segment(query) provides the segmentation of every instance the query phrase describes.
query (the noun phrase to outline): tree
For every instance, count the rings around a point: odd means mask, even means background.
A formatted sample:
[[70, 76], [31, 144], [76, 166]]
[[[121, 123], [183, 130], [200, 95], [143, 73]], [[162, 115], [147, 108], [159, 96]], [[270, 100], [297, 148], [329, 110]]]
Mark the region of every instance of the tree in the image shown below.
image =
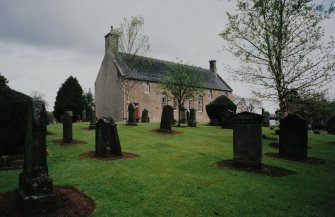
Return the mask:
[[262, 102], [257, 99], [253, 97], [250, 98], [242, 97], [236, 95], [235, 97], [234, 95], [234, 102], [236, 105], [239, 112], [245, 111], [252, 112], [256, 112], [257, 109], [261, 109], [262, 107]]
[[94, 97], [92, 93], [90, 87], [88, 91], [89, 92], [84, 92], [83, 97], [84, 106], [83, 104], [84, 109], [88, 110], [89, 109], [93, 106], [94, 106]]
[[7, 86], [8, 81], [0, 72], [0, 86]]
[[185, 65], [181, 60], [178, 64], [171, 63], [167, 66], [169, 67], [160, 83], [161, 88], [167, 91], [167, 95], [175, 100], [176, 100], [178, 109], [178, 127], [180, 127], [181, 111], [184, 107], [184, 102], [195, 95], [199, 94], [203, 92], [203, 79], [197, 75], [195, 67], [189, 65]]
[[312, 4], [312, 0], [297, 0], [293, 1], [285, 0], [237, 0], [238, 14], [233, 14], [227, 13], [228, 19], [228, 23], [226, 29], [219, 35], [230, 45], [226, 48], [233, 54], [241, 60], [241, 67], [234, 71], [235, 78], [249, 83], [254, 87], [259, 89], [253, 92], [261, 97], [269, 99], [276, 99], [279, 103], [279, 108], [282, 113], [288, 111], [287, 102], [287, 97], [292, 90], [302, 93], [313, 93], [313, 91], [323, 89], [334, 77], [335, 60], [334, 55], [334, 41], [331, 39], [328, 43], [323, 43], [324, 32], [322, 26], [324, 20], [329, 18], [334, 9], [332, 5], [326, 10], [323, 6], [317, 6]]
[[120, 27], [113, 31], [114, 37], [118, 37], [118, 51], [120, 52], [118, 56], [117, 63], [120, 69], [121, 76], [119, 76], [120, 83], [120, 88], [125, 95], [125, 99], [129, 104], [129, 97], [130, 91], [134, 86], [136, 82], [136, 78], [140, 73], [139, 69], [144, 69], [148, 62], [140, 56], [146, 56], [150, 51], [149, 36], [144, 33], [144, 18], [140, 16], [132, 16], [131, 19], [124, 18], [124, 22], [120, 24]]
[[46, 108], [48, 105], [48, 103], [45, 99], [45, 95], [42, 93], [37, 91], [33, 91], [30, 96], [32, 99], [32, 101], [38, 101], [42, 102], [45, 106]]
[[83, 91], [77, 79], [71, 76], [62, 84], [57, 93], [54, 109], [54, 115], [57, 121], [60, 122], [61, 120], [61, 116], [63, 115], [64, 111], [72, 111], [73, 113], [73, 120], [76, 121], [77, 117], [77, 115], [81, 115], [81, 112], [83, 108]]

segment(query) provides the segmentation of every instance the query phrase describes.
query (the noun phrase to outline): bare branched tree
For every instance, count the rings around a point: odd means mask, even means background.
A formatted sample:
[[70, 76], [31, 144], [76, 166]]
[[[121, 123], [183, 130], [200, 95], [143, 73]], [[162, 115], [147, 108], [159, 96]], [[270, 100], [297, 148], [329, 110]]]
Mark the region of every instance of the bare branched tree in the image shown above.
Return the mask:
[[251, 112], [257, 112], [255, 111], [262, 108], [262, 104], [261, 101], [253, 97], [250, 98], [242, 97], [235, 95], [233, 100], [237, 107], [237, 111], [240, 112], [246, 111]]
[[334, 9], [332, 5], [326, 9], [322, 6], [313, 5], [311, 0], [236, 0], [238, 11], [236, 14], [227, 13], [228, 19], [228, 25], [220, 35], [229, 45], [225, 48], [241, 60], [240, 68], [232, 71], [236, 79], [250, 83], [255, 88], [254, 93], [259, 97], [278, 100], [279, 104], [279, 108], [282, 113], [288, 111], [287, 100], [288, 96], [291, 91], [295, 91], [299, 93], [312, 93], [316, 90], [322, 89], [334, 79], [335, 69], [334, 41], [331, 37], [327, 43], [323, 38], [325, 32], [321, 25], [324, 20], [329, 18]]
[[116, 30], [113, 34], [115, 34], [118, 39], [118, 47], [119, 55], [115, 58], [117, 58], [117, 64], [121, 71], [121, 76], [119, 76], [120, 82], [119, 82], [121, 90], [122, 90], [125, 96], [125, 100], [129, 103], [129, 97], [130, 91], [134, 86], [136, 82], [136, 78], [139, 77], [140, 69], [144, 69], [148, 62], [142, 57], [147, 55], [150, 51], [149, 36], [144, 33], [144, 18], [140, 16], [134, 16], [130, 19], [124, 18], [124, 20]]

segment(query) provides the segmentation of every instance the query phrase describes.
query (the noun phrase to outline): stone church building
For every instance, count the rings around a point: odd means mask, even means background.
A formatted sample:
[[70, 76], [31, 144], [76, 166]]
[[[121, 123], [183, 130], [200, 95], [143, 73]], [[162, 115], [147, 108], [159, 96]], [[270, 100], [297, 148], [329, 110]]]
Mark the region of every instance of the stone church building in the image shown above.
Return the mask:
[[[140, 57], [144, 61], [149, 63], [144, 69], [140, 67], [132, 72], [128, 77], [132, 80], [133, 85], [128, 94], [128, 100], [121, 88], [120, 79], [123, 74], [120, 64], [123, 55], [128, 55], [118, 51], [118, 42], [117, 37], [113, 36], [112, 31], [105, 36], [105, 54], [95, 82], [95, 93], [96, 113], [97, 119], [106, 116], [110, 116], [116, 121], [126, 120], [128, 103], [136, 103], [139, 107], [140, 115], [143, 109], [149, 110], [149, 117], [151, 122], [159, 122], [161, 117], [162, 107], [168, 104], [175, 108], [174, 116], [177, 120], [178, 114], [176, 102], [173, 98], [168, 97], [169, 94], [160, 88], [159, 82], [163, 77], [170, 64], [178, 64], [167, 61], [144, 57]], [[215, 59], [209, 62], [209, 69], [195, 67], [194, 69], [199, 76], [203, 78], [204, 82], [204, 90], [202, 94], [194, 96], [185, 102], [184, 107], [186, 109], [194, 108], [197, 111], [196, 116], [198, 122], [210, 122], [204, 107], [218, 96], [225, 95], [232, 98], [232, 90], [229, 86], [217, 73]]]

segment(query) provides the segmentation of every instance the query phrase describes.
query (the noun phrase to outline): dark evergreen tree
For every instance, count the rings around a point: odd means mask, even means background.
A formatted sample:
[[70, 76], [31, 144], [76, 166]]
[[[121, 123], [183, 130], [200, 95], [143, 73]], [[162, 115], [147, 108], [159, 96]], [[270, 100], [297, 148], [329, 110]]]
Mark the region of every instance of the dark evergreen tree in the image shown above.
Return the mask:
[[57, 121], [60, 122], [61, 120], [61, 116], [63, 115], [64, 111], [72, 111], [73, 113], [73, 121], [76, 121], [77, 117], [77, 115], [81, 115], [82, 110], [84, 107], [83, 91], [77, 79], [71, 76], [61, 85], [61, 86], [57, 93], [54, 109], [54, 115]]

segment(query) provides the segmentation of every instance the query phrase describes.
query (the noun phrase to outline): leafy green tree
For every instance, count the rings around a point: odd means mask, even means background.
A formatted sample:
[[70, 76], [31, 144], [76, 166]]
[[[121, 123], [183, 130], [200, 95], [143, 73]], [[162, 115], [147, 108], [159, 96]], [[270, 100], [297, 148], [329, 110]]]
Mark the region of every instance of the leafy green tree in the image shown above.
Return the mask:
[[54, 107], [54, 115], [57, 121], [60, 122], [61, 120], [61, 116], [63, 115], [64, 111], [72, 111], [73, 113], [73, 120], [76, 121], [77, 117], [77, 115], [81, 115], [81, 112], [84, 106], [83, 93], [82, 87], [80, 85], [77, 79], [71, 76], [62, 84], [57, 93], [56, 99]]
[[328, 8], [318, 5], [314, 5], [312, 0], [297, 0], [293, 1], [285, 0], [236, 0], [238, 9], [236, 14], [227, 13], [228, 19], [228, 23], [225, 29], [220, 35], [229, 45], [225, 48], [241, 60], [238, 70], [234, 70], [233, 75], [236, 79], [250, 83], [255, 89], [254, 93], [263, 98], [278, 100], [281, 113], [288, 111], [288, 103], [287, 99], [291, 91], [293, 90], [299, 93], [312, 93], [316, 90], [324, 89], [326, 85], [334, 79], [335, 69], [334, 40], [330, 39], [327, 43], [323, 38], [324, 34], [322, 23], [324, 20], [329, 18], [334, 9], [332, 5]]
[[169, 64], [169, 69], [164, 73], [166, 73], [164, 77], [160, 83], [161, 88], [167, 91], [168, 96], [175, 99], [177, 103], [178, 111], [178, 127], [180, 126], [181, 118], [181, 111], [184, 107], [184, 102], [195, 95], [203, 92], [203, 80], [196, 72], [196, 68], [192, 66], [184, 64], [180, 60], [178, 64]]

